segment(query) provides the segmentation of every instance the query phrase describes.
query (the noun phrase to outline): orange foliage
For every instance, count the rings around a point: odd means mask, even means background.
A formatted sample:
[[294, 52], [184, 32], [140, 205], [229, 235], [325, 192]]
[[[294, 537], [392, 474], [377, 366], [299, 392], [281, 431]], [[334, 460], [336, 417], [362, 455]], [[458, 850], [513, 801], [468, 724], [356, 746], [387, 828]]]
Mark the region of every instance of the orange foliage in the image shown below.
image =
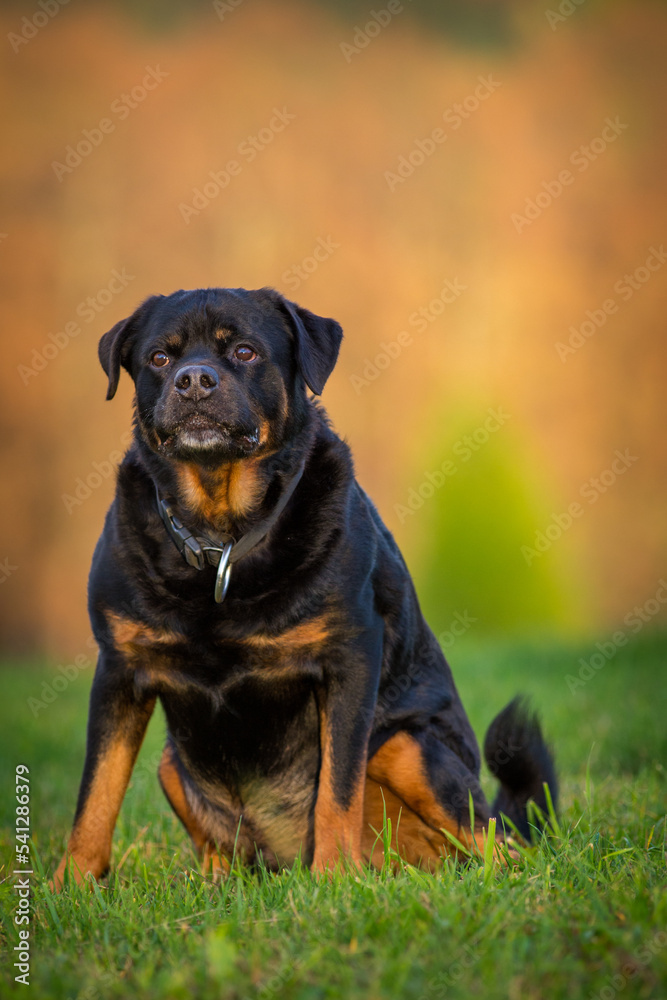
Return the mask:
[[[275, 286], [316, 312], [337, 317], [347, 333], [341, 360], [324, 398], [338, 428], [353, 443], [360, 476], [408, 554], [419, 550], [419, 521], [398, 523], [393, 507], [422, 475], [425, 446], [439, 463], [438, 424], [461, 401], [507, 408], [538, 483], [554, 510], [564, 510], [586, 480], [608, 466], [616, 448], [637, 450], [638, 464], [562, 544], [576, 552], [594, 594], [598, 626], [613, 621], [653, 592], [664, 567], [665, 518], [659, 492], [665, 470], [664, 269], [625, 301], [612, 289], [665, 238], [667, 156], [664, 121], [666, 10], [649, 3], [598, 6], [551, 30], [542, 11], [516, 7], [521, 46], [510, 52], [465, 50], [401, 17], [347, 63], [340, 49], [353, 30], [312, 5], [253, 0], [220, 21], [208, 10], [178, 32], [151, 37], [102, 7], [68, 6], [18, 52], [5, 51], [0, 99], [4, 113], [0, 269], [4, 305], [3, 428], [2, 557], [18, 568], [2, 586], [2, 622], [10, 645], [73, 652], [86, 648], [85, 580], [90, 556], [113, 490], [109, 467], [129, 425], [131, 391], [127, 378], [114, 404], [104, 404], [105, 380], [95, 357], [98, 337], [150, 293], [200, 286]], [[561, 361], [555, 346], [612, 296], [620, 307], [578, 351]], [[511, 218], [568, 166], [575, 178], [520, 234]], [[583, 171], [569, 158], [617, 116], [629, 126]], [[221, 191], [185, 222], [182, 208], [233, 159], [241, 166]], [[52, 168], [106, 117], [114, 125], [70, 173]], [[360, 383], [367, 362], [406, 329], [412, 340], [377, 378]], [[438, 127], [446, 133], [403, 183], [385, 177]], [[458, 125], [443, 113], [468, 98], [488, 75], [500, 84]], [[131, 107], [122, 101], [157, 65], [167, 75]], [[448, 280], [467, 287], [436, 314], [429, 306]], [[90, 497], [72, 506], [77, 481], [93, 476]], [[310, 257], [321, 239], [329, 252], [310, 275]], [[3, 12], [3, 34], [16, 30], [20, 16]], [[425, 330], [408, 320], [420, 308], [430, 309]], [[294, 117], [277, 128], [275, 108]]]

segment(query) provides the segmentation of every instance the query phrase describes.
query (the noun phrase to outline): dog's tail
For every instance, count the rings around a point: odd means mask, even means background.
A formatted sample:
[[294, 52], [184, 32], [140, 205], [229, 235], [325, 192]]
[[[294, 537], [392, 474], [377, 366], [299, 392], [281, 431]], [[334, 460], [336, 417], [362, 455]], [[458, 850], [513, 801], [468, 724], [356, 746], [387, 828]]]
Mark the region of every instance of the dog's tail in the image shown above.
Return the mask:
[[500, 788], [492, 807], [491, 814], [498, 817], [503, 814], [509, 818], [528, 843], [531, 839], [531, 832], [528, 820], [527, 805], [529, 799], [533, 799], [546, 816], [548, 807], [543, 783], [548, 785], [554, 809], [557, 805], [558, 787], [552, 755], [543, 737], [539, 720], [526, 701], [520, 697], [516, 697], [497, 715], [490, 725], [485, 738], [484, 753], [487, 764], [491, 772], [500, 782]]

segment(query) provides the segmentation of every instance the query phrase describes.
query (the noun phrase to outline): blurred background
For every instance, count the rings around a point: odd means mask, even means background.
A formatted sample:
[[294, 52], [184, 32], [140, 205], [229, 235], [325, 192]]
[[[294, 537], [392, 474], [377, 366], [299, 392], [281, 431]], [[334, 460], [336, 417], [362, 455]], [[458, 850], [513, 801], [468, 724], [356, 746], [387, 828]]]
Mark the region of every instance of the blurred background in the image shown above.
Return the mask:
[[446, 0], [317, 2], [242, 0], [209, 2], [93, 3], [26, 0], [2, 5], [0, 271], [3, 308], [0, 612], [5, 652], [65, 658], [89, 652], [85, 592], [91, 555], [113, 492], [113, 469], [127, 442], [133, 389], [126, 375], [112, 404], [96, 354], [98, 338], [149, 294], [199, 286], [273, 286], [311, 310], [340, 320], [347, 337], [323, 402], [354, 450], [359, 476], [404, 551], [429, 618], [446, 649], [458, 634], [586, 636], [665, 623], [665, 414], [666, 160], [667, 7], [657, 2]]

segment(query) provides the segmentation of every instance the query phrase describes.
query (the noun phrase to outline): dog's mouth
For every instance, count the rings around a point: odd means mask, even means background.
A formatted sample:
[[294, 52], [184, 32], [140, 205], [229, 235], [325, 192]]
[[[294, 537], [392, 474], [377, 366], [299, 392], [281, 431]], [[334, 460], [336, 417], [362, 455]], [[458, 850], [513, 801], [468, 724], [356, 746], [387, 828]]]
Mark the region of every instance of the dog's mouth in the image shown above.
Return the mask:
[[174, 428], [167, 431], [158, 431], [158, 435], [160, 450], [170, 452], [186, 450], [190, 452], [197, 451], [233, 451], [237, 453], [250, 454], [259, 446], [260, 428], [241, 428], [219, 423], [205, 414], [196, 413], [190, 415], [178, 423]]

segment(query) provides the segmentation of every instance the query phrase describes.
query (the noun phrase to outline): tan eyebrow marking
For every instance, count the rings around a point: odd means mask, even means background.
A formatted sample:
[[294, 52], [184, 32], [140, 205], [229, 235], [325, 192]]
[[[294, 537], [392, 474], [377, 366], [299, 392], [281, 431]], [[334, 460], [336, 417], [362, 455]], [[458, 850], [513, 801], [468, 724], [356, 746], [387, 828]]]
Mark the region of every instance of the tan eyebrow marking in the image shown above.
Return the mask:
[[173, 351], [177, 351], [181, 349], [183, 345], [183, 339], [178, 335], [176, 334], [169, 337], [165, 342], [165, 347], [169, 350]]
[[215, 335], [216, 339], [223, 340], [233, 335], [233, 331], [226, 328], [222, 328], [215, 331]]

